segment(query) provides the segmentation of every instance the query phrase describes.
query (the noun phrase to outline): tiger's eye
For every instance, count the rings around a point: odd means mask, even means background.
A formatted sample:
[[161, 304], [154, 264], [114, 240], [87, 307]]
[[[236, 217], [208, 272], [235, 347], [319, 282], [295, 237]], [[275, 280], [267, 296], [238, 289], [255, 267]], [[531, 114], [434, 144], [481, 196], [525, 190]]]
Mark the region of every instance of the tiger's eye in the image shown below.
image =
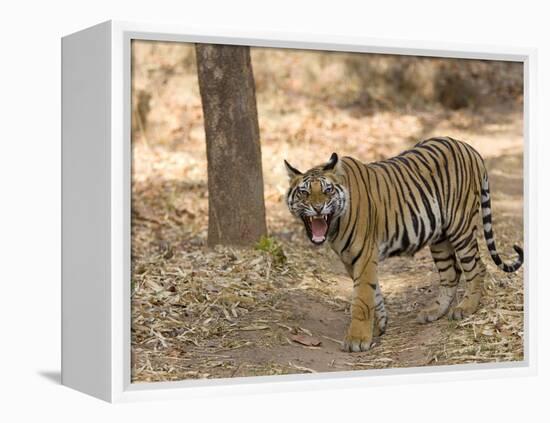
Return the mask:
[[331, 194], [333, 191], [334, 190], [332, 185], [330, 185], [325, 188], [325, 193], [327, 194]]

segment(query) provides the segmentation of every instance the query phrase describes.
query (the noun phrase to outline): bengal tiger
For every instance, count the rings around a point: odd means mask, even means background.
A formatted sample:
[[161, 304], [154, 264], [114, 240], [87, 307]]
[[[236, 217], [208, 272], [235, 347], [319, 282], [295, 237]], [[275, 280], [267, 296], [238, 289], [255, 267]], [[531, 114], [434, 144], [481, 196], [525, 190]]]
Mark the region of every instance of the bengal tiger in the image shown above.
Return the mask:
[[[421, 141], [409, 150], [389, 159], [365, 164], [351, 157], [340, 158], [334, 152], [328, 162], [303, 173], [284, 161], [290, 180], [286, 200], [290, 213], [302, 221], [307, 235], [312, 243], [319, 245], [328, 240], [332, 249], [340, 258], [353, 282], [350, 324], [342, 344], [344, 351], [352, 352], [367, 351], [372, 346], [373, 338], [384, 334], [388, 318], [378, 280], [378, 264], [386, 258], [400, 255], [411, 256], [428, 244], [439, 275], [439, 292], [434, 304], [420, 311], [416, 319], [421, 323], [433, 322], [446, 314], [452, 319], [461, 319], [475, 312], [479, 305], [486, 268], [480, 257], [476, 235], [480, 209], [486, 243], [493, 261], [503, 272], [516, 272], [523, 263], [523, 249], [516, 245], [512, 246], [518, 255], [512, 264], [505, 263], [498, 254], [493, 233], [488, 175], [482, 156], [467, 143], [447, 137], [438, 137]], [[462, 273], [465, 277], [466, 288], [462, 300], [451, 309]]]

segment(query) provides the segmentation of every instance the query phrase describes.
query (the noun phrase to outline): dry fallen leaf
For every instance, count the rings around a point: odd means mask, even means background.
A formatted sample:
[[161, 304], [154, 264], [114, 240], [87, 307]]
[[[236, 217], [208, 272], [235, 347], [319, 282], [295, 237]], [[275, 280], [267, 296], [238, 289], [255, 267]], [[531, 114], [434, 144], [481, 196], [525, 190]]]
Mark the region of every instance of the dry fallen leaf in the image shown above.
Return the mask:
[[295, 334], [297, 335], [290, 335], [290, 339], [295, 342], [305, 346], [320, 346], [322, 342], [317, 338], [312, 336], [300, 334]]
[[249, 326], [248, 326], [240, 328], [240, 330], [245, 331], [253, 331], [269, 329], [271, 327], [264, 325], [251, 325]]

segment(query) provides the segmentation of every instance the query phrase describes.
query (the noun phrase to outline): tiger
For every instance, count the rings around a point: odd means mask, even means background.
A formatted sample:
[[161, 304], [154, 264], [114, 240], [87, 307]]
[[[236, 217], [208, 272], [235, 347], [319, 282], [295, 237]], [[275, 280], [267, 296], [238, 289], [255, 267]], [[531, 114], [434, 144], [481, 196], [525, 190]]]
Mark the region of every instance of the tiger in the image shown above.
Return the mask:
[[[505, 263], [498, 253], [493, 232], [488, 172], [482, 157], [470, 144], [448, 137], [435, 137], [419, 142], [399, 155], [380, 161], [365, 163], [351, 157], [340, 157], [334, 152], [328, 161], [303, 173], [284, 160], [290, 186], [286, 194], [286, 203], [291, 214], [303, 223], [307, 236], [313, 244], [320, 245], [328, 241], [332, 250], [338, 255], [353, 282], [351, 306], [351, 320], [342, 343], [342, 350], [349, 352], [369, 351], [375, 339], [385, 333], [388, 317], [379, 283], [378, 264], [387, 258], [395, 256], [412, 256], [425, 246], [429, 248], [439, 275], [438, 294], [434, 303], [420, 311], [416, 318], [419, 323], [433, 322], [447, 314], [450, 319], [460, 320], [476, 312], [481, 299], [486, 267], [481, 259], [476, 234], [481, 220], [486, 244], [495, 265], [505, 272], [516, 272], [523, 263], [523, 248], [513, 244], [517, 256], [512, 263]], [[456, 306], [452, 306], [462, 274], [466, 282], [465, 293]]]

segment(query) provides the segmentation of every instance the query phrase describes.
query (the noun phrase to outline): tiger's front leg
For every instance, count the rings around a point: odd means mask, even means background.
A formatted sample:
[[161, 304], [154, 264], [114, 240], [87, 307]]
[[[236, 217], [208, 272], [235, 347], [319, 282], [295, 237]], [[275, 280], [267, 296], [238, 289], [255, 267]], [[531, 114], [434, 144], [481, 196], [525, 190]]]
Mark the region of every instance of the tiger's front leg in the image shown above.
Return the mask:
[[377, 264], [370, 262], [360, 270], [349, 272], [353, 274], [353, 294], [351, 308], [351, 322], [344, 340], [343, 347], [343, 351], [354, 352], [368, 351], [372, 347], [375, 326], [377, 280]]

